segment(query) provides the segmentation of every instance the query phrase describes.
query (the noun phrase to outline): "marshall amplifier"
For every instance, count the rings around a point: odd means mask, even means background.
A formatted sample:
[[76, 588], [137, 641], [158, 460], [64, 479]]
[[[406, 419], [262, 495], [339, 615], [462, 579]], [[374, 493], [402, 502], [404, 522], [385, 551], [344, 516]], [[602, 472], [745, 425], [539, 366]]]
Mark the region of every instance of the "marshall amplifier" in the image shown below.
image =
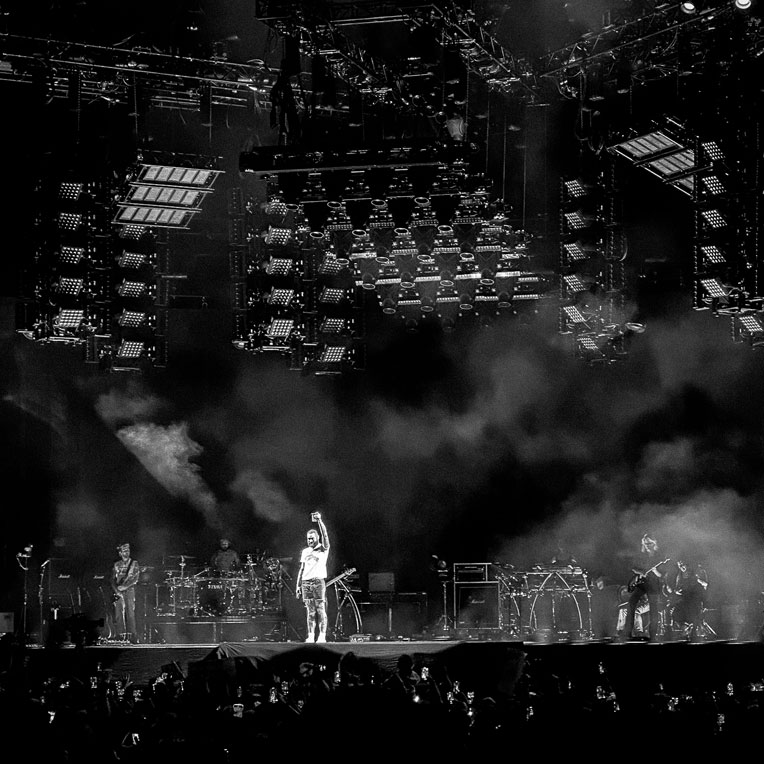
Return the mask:
[[466, 630], [500, 630], [499, 589], [499, 582], [492, 582], [463, 582], [454, 584], [454, 604], [455, 622], [457, 631]]
[[489, 580], [489, 571], [490, 563], [453, 563], [454, 582], [480, 582]]

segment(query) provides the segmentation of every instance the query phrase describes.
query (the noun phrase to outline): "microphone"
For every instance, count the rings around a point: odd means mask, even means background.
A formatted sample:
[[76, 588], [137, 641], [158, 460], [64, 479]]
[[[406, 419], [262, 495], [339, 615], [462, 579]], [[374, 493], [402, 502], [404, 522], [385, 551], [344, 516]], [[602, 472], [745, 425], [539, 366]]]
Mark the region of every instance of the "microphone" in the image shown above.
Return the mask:
[[42, 563], [40, 567], [43, 568], [49, 564], [50, 560], [51, 559], [49, 559]]

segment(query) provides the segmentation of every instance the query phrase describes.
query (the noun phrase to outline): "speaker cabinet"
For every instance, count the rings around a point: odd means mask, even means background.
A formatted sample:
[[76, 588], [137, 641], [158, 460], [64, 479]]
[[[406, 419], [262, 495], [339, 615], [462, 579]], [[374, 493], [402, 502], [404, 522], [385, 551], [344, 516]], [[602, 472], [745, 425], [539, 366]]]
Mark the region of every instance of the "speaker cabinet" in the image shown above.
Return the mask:
[[458, 582], [454, 583], [454, 603], [455, 621], [457, 629], [500, 629], [499, 606], [499, 582], [471, 582], [467, 583]]
[[378, 635], [386, 638], [405, 637], [412, 637], [423, 630], [427, 618], [426, 607], [426, 600], [403, 600], [393, 599], [387, 601], [365, 602], [359, 602], [358, 605], [361, 615], [364, 633]]

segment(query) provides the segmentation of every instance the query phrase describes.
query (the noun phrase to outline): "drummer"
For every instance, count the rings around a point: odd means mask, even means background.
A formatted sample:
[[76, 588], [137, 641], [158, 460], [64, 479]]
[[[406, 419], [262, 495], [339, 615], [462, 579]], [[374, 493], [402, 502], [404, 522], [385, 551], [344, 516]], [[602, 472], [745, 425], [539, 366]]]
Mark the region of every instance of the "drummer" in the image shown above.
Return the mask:
[[239, 571], [241, 567], [241, 563], [239, 555], [231, 546], [229, 539], [224, 537], [219, 540], [219, 547], [210, 559], [210, 564], [213, 574], [217, 576], [228, 576]]

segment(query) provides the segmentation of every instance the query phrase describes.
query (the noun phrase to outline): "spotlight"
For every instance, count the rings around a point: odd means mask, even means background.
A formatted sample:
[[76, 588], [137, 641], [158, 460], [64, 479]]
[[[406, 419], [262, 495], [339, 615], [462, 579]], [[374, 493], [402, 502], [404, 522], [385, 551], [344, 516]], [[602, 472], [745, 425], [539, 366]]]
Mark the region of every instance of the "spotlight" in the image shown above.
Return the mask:
[[693, 0], [683, 0], [680, 4], [680, 8], [682, 12], [688, 15], [693, 15], [698, 12], [697, 6]]
[[752, 0], [734, 0], [734, 7], [739, 11], [745, 12], [750, 10], [752, 6]]

